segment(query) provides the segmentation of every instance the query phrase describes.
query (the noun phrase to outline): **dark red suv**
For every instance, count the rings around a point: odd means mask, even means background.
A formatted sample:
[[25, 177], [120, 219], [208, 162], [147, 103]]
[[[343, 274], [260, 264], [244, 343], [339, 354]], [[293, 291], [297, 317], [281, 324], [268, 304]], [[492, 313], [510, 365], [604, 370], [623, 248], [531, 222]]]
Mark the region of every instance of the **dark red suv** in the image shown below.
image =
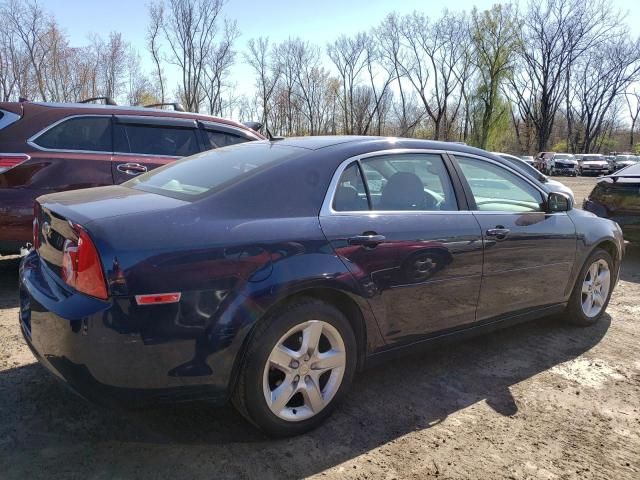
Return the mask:
[[180, 158], [217, 147], [264, 138], [259, 133], [237, 122], [204, 115], [168, 110], [83, 103], [75, 104], [25, 102], [0, 102], [0, 254], [13, 254], [32, 239], [33, 200], [41, 195], [57, 191], [79, 189], [121, 183], [137, 175]]

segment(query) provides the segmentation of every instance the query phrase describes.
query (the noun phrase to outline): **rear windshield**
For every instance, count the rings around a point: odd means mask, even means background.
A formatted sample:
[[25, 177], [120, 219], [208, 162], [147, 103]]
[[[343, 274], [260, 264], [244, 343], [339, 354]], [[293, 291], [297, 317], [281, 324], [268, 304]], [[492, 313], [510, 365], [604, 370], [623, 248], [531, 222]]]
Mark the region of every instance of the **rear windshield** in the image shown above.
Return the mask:
[[306, 150], [301, 148], [280, 146], [266, 143], [257, 144], [245, 143], [204, 152], [175, 162], [142, 175], [123, 184], [128, 187], [159, 194], [184, 200], [195, 200], [238, 183], [274, 165], [302, 155]]
[[612, 210], [620, 210], [633, 209], [634, 211], [640, 208], [640, 179], [622, 179], [614, 183], [612, 182], [602, 182], [596, 185], [590, 196], [592, 200], [594, 200], [606, 205]]

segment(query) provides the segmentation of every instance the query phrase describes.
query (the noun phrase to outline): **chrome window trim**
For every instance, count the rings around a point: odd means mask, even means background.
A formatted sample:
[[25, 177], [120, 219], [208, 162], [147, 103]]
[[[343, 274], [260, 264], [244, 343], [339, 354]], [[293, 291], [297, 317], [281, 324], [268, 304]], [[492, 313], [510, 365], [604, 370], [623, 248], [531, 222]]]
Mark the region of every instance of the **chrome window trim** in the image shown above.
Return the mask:
[[64, 149], [59, 149], [43, 147], [35, 143], [37, 139], [51, 129], [66, 121], [76, 118], [82, 118], [86, 117], [93, 118], [107, 118], [111, 119], [112, 115], [90, 114], [78, 114], [64, 117], [44, 128], [28, 138], [26, 143], [37, 150], [48, 152], [69, 153], [104, 154], [112, 155], [113, 151], [107, 151]]
[[455, 210], [443, 211], [439, 210], [411, 211], [395, 210], [391, 211], [375, 210], [337, 211], [333, 209], [333, 198], [340, 178], [345, 169], [353, 163], [364, 159], [389, 155], [425, 153], [423, 154], [450, 155], [457, 163], [457, 156], [473, 158], [489, 162], [514, 174], [541, 193], [543, 202], [547, 201], [549, 193], [542, 188], [524, 174], [520, 172], [515, 168], [487, 157], [471, 153], [434, 149], [404, 149], [383, 150], [354, 156], [347, 159], [340, 164], [335, 171], [324, 198], [319, 217], [364, 215], [371, 216], [383, 215], [439, 214], [452, 214], [469, 213], [514, 215], [530, 214], [567, 215], [567, 212], [560, 212], [548, 213], [543, 211], [521, 212], [515, 212], [500, 210], [493, 211], [483, 210]]
[[434, 154], [443, 157], [447, 154], [447, 150], [433, 149], [426, 149], [398, 148], [400, 149], [383, 150], [357, 155], [349, 158], [340, 163], [333, 176], [324, 198], [319, 217], [338, 216], [344, 216], [363, 215], [367, 216], [394, 215], [413, 215], [436, 214], [469, 214], [473, 212], [466, 210], [450, 210], [446, 211], [436, 210], [368, 210], [346, 211], [337, 211], [333, 209], [333, 198], [338, 184], [344, 170], [354, 162], [367, 159], [373, 157], [379, 157], [391, 155], [412, 154]]
[[21, 116], [13, 112], [4, 109], [0, 109], [3, 115], [0, 119], [0, 130], [1, 130], [10, 125], [14, 123], [22, 118]]
[[[172, 159], [176, 159], [187, 158], [184, 156], [174, 156], [158, 154], [149, 154], [137, 153], [117, 152], [114, 151], [112, 154], [114, 157], [118, 156], [141, 157], [151, 157], [155, 158], [159, 157]], [[195, 155], [202, 152], [197, 152], [191, 155]]]

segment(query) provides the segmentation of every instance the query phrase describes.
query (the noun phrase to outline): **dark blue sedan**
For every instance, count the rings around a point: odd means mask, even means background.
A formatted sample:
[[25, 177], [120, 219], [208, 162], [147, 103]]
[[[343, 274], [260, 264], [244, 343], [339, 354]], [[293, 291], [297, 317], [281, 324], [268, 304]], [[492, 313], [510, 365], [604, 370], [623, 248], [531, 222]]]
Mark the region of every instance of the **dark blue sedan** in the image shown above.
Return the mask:
[[553, 191], [500, 157], [464, 145], [405, 139], [365, 137], [312, 137], [248, 143], [206, 152], [146, 173], [125, 184], [42, 196], [35, 205], [34, 248], [22, 261], [20, 272], [20, 321], [25, 339], [40, 362], [82, 396], [103, 403], [144, 404], [148, 402], [206, 399], [221, 403], [231, 399], [243, 415], [270, 435], [293, 435], [318, 425], [345, 395], [357, 370], [396, 351], [556, 313], [578, 325], [591, 325], [603, 315], [617, 279], [624, 248], [621, 232], [616, 223], [574, 208], [568, 195]]

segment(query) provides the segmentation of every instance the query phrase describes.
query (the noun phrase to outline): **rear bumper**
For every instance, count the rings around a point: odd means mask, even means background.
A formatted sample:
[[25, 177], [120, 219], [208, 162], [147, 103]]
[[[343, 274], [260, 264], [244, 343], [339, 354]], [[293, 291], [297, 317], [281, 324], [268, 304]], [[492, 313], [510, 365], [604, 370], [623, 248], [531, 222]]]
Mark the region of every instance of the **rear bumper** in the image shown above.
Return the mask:
[[138, 406], [150, 403], [185, 401], [205, 399], [218, 403], [226, 402], [235, 356], [220, 348], [220, 340], [203, 332], [188, 334], [182, 331], [167, 331], [167, 319], [171, 318], [176, 324], [179, 304], [152, 307], [148, 316], [136, 315], [136, 307], [128, 297], [103, 301], [69, 291], [41, 262], [38, 256], [32, 252], [22, 260], [20, 268], [20, 322], [24, 338], [38, 361], [74, 391], [89, 400], [108, 405]]

